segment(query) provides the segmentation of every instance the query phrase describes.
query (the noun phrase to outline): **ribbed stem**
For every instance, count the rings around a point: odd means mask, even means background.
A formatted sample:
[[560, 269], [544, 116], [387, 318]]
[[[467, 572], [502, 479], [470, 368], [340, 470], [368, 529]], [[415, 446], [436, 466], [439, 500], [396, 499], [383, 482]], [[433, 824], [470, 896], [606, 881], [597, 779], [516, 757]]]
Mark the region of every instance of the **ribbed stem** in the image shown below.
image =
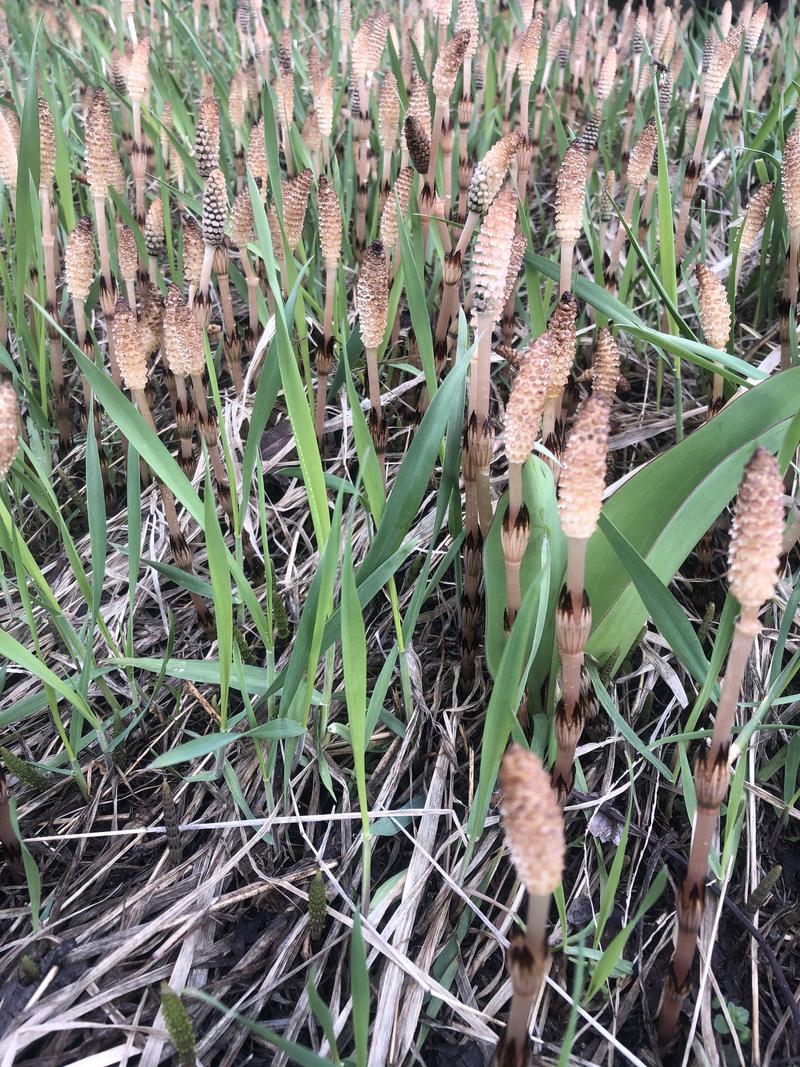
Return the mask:
[[[609, 273], [616, 273], [624, 240], [626, 236], [626, 231], [621, 219], [616, 233], [610, 256]], [[623, 218], [630, 228], [632, 225], [635, 201], [638, 190], [636, 186], [633, 185], [629, 188], [623, 214]]]
[[519, 119], [519, 127], [523, 135], [527, 136], [529, 132], [529, 103], [531, 86], [531, 82], [522, 81], [520, 84]]
[[[158, 482], [176, 565], [187, 574], [193, 574], [192, 558], [180, 527], [174, 496], [168, 486], [159, 480]], [[195, 607], [201, 627], [208, 633], [212, 627], [211, 615], [203, 598], [194, 592], [189, 594]], [[157, 434], [156, 428], [144, 390], [133, 390], [133, 399], [141, 415], [148, 423], [153, 432]]]
[[[714, 807], [703, 806], [698, 800], [693, 838], [686, 872], [677, 906], [677, 937], [671, 967], [666, 976], [659, 1017], [658, 1035], [661, 1046], [670, 1045], [677, 1031], [681, 1007], [689, 988], [689, 977], [696, 949], [697, 936], [705, 900], [705, 883], [708, 876], [708, 862], [722, 797]], [[753, 643], [760, 630], [756, 612], [750, 609], [737, 620], [720, 693], [711, 741], [700, 768], [700, 773], [709, 774], [722, 761], [727, 762], [727, 752], [744, 674]], [[698, 784], [696, 779], [695, 791], [698, 795]]]
[[559, 296], [563, 295], [563, 293], [571, 291], [572, 285], [572, 273], [575, 242], [562, 242], [560, 248], [560, 273]]

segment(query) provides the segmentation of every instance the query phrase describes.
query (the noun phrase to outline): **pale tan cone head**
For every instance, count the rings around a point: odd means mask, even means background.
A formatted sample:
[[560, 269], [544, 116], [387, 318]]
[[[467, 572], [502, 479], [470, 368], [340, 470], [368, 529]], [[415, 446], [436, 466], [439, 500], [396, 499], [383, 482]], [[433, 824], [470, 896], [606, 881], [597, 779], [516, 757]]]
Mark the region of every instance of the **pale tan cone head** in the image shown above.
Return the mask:
[[616, 49], [612, 47], [606, 54], [603, 59], [598, 77], [596, 89], [596, 95], [598, 102], [602, 102], [608, 98], [613, 90], [615, 80], [617, 71], [617, 54]]
[[246, 155], [246, 164], [256, 181], [261, 180], [262, 195], [265, 195], [268, 184], [268, 168], [266, 156], [264, 128], [264, 121], [263, 117], [251, 127], [250, 135]]
[[627, 169], [627, 180], [630, 186], [635, 187], [640, 186], [646, 182], [653, 162], [657, 146], [657, 128], [655, 118], [650, 118], [631, 151]]
[[244, 187], [239, 191], [234, 199], [231, 211], [231, 244], [237, 248], [245, 248], [254, 238], [254, 220], [252, 204], [248, 187]]
[[127, 281], [135, 280], [138, 269], [138, 249], [132, 229], [124, 224], [119, 230], [117, 245], [117, 253], [121, 277]]
[[288, 128], [293, 125], [294, 115], [294, 79], [293, 74], [291, 70], [287, 72], [280, 71], [273, 85], [276, 97], [276, 110], [280, 121]]
[[504, 182], [510, 163], [517, 150], [521, 135], [516, 131], [501, 138], [486, 154], [474, 169], [468, 192], [468, 210], [481, 215], [486, 214]]
[[112, 320], [112, 332], [116, 356], [123, 381], [127, 388], [132, 391], [145, 390], [148, 376], [147, 360], [144, 346], [140, 337], [139, 328], [136, 314], [124, 300], [119, 300], [116, 304], [114, 316]]
[[220, 120], [218, 103], [213, 96], [207, 96], [201, 101], [195, 131], [195, 139], [194, 152], [197, 167], [201, 177], [205, 179], [215, 170], [219, 168], [220, 150]]
[[430, 105], [427, 86], [418, 76], [414, 75], [409, 95], [407, 115], [412, 115], [418, 122], [428, 140], [431, 138], [432, 126]]
[[389, 191], [382, 213], [380, 225], [380, 237], [388, 254], [395, 247], [399, 234], [399, 229], [396, 200], [399, 200], [400, 209], [404, 218], [408, 208], [413, 180], [413, 168], [407, 167], [401, 170], [394, 184]]
[[318, 121], [322, 137], [326, 140], [330, 138], [333, 128], [333, 77], [327, 76], [320, 81], [314, 93], [314, 102], [318, 117]]
[[163, 337], [163, 302], [157, 284], [148, 281], [145, 285], [141, 297], [141, 309], [139, 317], [139, 336], [146, 355], [148, 359], [154, 356], [161, 346]]
[[783, 201], [788, 224], [790, 228], [800, 226], [800, 131], [795, 127], [788, 134], [785, 141], [781, 166], [781, 185]]
[[369, 63], [369, 34], [370, 30], [369, 19], [358, 28], [352, 41], [351, 52], [351, 68], [353, 77], [357, 79], [364, 78], [367, 74]]
[[617, 343], [610, 330], [606, 327], [599, 327], [592, 365], [592, 395], [600, 395], [610, 400], [615, 396], [620, 372], [620, 355]]
[[557, 175], [555, 201], [556, 234], [561, 242], [576, 242], [580, 235], [587, 174], [587, 156], [580, 143], [574, 142], [567, 149]]
[[740, 24], [731, 29], [723, 41], [719, 43], [711, 60], [704, 84], [704, 89], [706, 97], [718, 95], [728, 75], [729, 71], [742, 43], [743, 28]]
[[163, 251], [165, 242], [165, 227], [163, 203], [159, 197], [150, 202], [147, 212], [145, 222], [145, 246], [149, 256], [157, 257]]
[[774, 191], [775, 186], [774, 182], [769, 182], [759, 188], [750, 200], [748, 204], [742, 228], [739, 246], [739, 258], [743, 258], [753, 247], [764, 224]]
[[311, 156], [320, 151], [322, 147], [322, 134], [319, 127], [319, 119], [314, 108], [311, 108], [306, 115], [301, 134], [303, 142]]
[[302, 128], [301, 135], [304, 144], [312, 156], [321, 150], [322, 146], [322, 136], [319, 127], [317, 113], [312, 107], [308, 113]]
[[596, 529], [601, 509], [607, 463], [610, 410], [608, 400], [598, 395], [592, 395], [585, 402], [579, 411], [565, 446], [562, 469], [559, 482], [559, 508], [562, 528], [566, 537], [577, 539], [588, 539]]
[[522, 41], [522, 36], [519, 31], [515, 30], [506, 57], [504, 75], [507, 82], [512, 80], [517, 69]]
[[752, 16], [745, 32], [745, 52], [751, 55], [755, 52], [767, 18], [769, 13], [769, 5], [764, 2], [755, 12]]
[[396, 80], [392, 72], [387, 72], [383, 78], [380, 94], [379, 109], [379, 126], [380, 140], [384, 151], [392, 151], [397, 147], [400, 112], [400, 101]]
[[181, 303], [177, 310], [176, 317], [177, 333], [179, 349], [178, 354], [178, 365], [185, 375], [201, 377], [205, 370], [205, 357], [203, 337], [203, 331], [191, 309], [185, 304]]
[[719, 278], [704, 264], [697, 264], [695, 271], [698, 289], [698, 299], [702, 329], [707, 344], [716, 349], [724, 351], [727, 346], [731, 329], [731, 312], [725, 288]]
[[3, 381], [0, 385], [0, 481], [5, 479], [11, 467], [19, 446], [19, 412], [17, 395], [12, 385]]
[[[465, 58], [474, 56], [477, 50], [478, 45], [479, 19], [477, 7], [475, 0], [459, 0], [457, 11], [456, 31], [469, 30], [470, 36], [465, 52]], [[465, 87], [465, 93], [469, 93], [469, 87]]]
[[76, 300], [85, 301], [89, 294], [95, 274], [93, 227], [91, 219], [86, 216], [79, 218], [66, 243], [65, 256], [65, 276], [67, 289], [71, 297]]
[[513, 383], [505, 414], [505, 450], [509, 464], [523, 464], [530, 455], [539, 431], [549, 377], [552, 352], [552, 342], [549, 334], [545, 333], [534, 341], [521, 356], [521, 367]]
[[390, 21], [389, 16], [383, 12], [371, 18], [367, 46], [367, 70], [370, 74], [378, 69], [386, 43]]
[[141, 101], [148, 92], [149, 84], [150, 37], [144, 37], [138, 44], [134, 50], [129, 63], [126, 78], [128, 94], [132, 101]]
[[287, 240], [290, 248], [293, 252], [300, 241], [304, 224], [308, 200], [313, 175], [311, 171], [307, 169], [293, 177], [281, 181], [283, 208], [283, 222]]
[[320, 230], [320, 244], [326, 268], [335, 270], [340, 260], [343, 237], [343, 220], [338, 196], [332, 183], [322, 174], [319, 179], [318, 192], [319, 220]]
[[178, 376], [184, 376], [186, 372], [181, 364], [180, 359], [178, 329], [178, 309], [183, 303], [182, 294], [178, 286], [171, 284], [168, 288], [163, 310], [162, 327], [162, 350], [168, 367], [172, 373]]
[[246, 103], [246, 80], [241, 69], [237, 68], [231, 80], [228, 97], [228, 111], [231, 123], [235, 130], [240, 130], [244, 123]]
[[506, 278], [503, 300], [504, 307], [510, 298], [514, 289], [519, 274], [527, 243], [525, 237], [520, 233], [516, 233], [512, 240], [511, 250]]
[[516, 223], [517, 199], [513, 189], [507, 184], [495, 198], [481, 225], [475, 244], [472, 269], [473, 273], [473, 311], [476, 319], [488, 319], [493, 324], [498, 320], [503, 310], [506, 281]]
[[380, 347], [386, 330], [388, 314], [389, 285], [387, 264], [382, 241], [375, 241], [367, 248], [362, 262], [356, 289], [356, 303], [363, 343], [366, 349], [376, 349]]
[[753, 96], [756, 106], [760, 107], [769, 88], [772, 76], [772, 68], [770, 62], [764, 64], [757, 77], [753, 89]]
[[224, 244], [224, 234], [228, 211], [227, 189], [224, 175], [221, 170], [215, 169], [209, 174], [204, 187], [202, 206], [202, 231], [205, 244], [218, 247]]
[[18, 165], [17, 149], [14, 137], [6, 116], [5, 109], [0, 109], [0, 177], [9, 189], [16, 189]]
[[447, 43], [438, 56], [433, 73], [433, 88], [436, 99], [442, 101], [448, 101], [454, 89], [460, 68], [463, 62], [470, 37], [469, 31], [463, 30], [456, 32], [453, 38]]
[[432, 5], [436, 22], [442, 24], [449, 25], [452, 9], [452, 5], [451, 0], [434, 0]]
[[575, 358], [577, 346], [577, 304], [571, 292], [563, 293], [550, 318], [548, 329], [552, 342], [552, 354], [550, 366], [550, 378], [547, 389], [547, 396], [552, 399], [559, 397], [566, 386]]
[[519, 53], [518, 70], [520, 81], [530, 84], [534, 81], [537, 68], [541, 43], [543, 22], [543, 16], [541, 12], [537, 12], [530, 21], [521, 40]]
[[112, 135], [110, 106], [104, 90], [97, 89], [86, 119], [85, 138], [85, 160], [86, 174], [94, 198], [105, 197], [109, 186], [114, 185], [115, 169], [114, 162], [117, 158]]
[[319, 83], [325, 76], [324, 69], [320, 55], [316, 45], [312, 42], [310, 46], [307, 60], [308, 78], [313, 94]]
[[553, 893], [561, 881], [564, 867], [565, 845], [563, 814], [550, 782], [550, 776], [536, 755], [515, 743], [506, 750], [500, 769], [499, 780], [502, 793], [501, 809], [502, 819], [510, 854], [520, 881], [532, 896], [546, 897]]
[[729, 552], [729, 579], [730, 591], [739, 602], [743, 610], [758, 612], [763, 604], [772, 596], [778, 575], [784, 525], [783, 486], [776, 460], [765, 448], [759, 447], [747, 465], [736, 502]]
[[183, 228], [183, 236], [184, 244], [183, 251], [184, 277], [186, 284], [198, 286], [200, 281], [204, 254], [204, 244], [201, 230], [194, 218], [186, 217]]
[[38, 102], [39, 122], [40, 156], [40, 171], [39, 182], [40, 186], [50, 186], [53, 180], [56, 160], [56, 146], [53, 116], [48, 103], [44, 98], [40, 97]]

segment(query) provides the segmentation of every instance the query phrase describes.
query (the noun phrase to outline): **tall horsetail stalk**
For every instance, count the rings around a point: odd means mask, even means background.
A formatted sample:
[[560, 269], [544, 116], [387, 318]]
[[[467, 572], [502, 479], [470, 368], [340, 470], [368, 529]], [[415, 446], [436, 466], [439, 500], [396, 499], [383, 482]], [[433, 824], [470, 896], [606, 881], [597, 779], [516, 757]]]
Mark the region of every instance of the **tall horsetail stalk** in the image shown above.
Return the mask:
[[490, 413], [492, 333], [503, 311], [506, 283], [517, 214], [516, 197], [512, 188], [507, 184], [499, 193], [486, 215], [476, 240], [473, 265], [473, 316], [475, 325], [476, 349], [470, 370], [467, 438], [476, 479], [480, 527], [485, 539], [493, 516], [489, 479], [493, 440]]
[[520, 355], [520, 369], [513, 383], [505, 414], [505, 450], [508, 463], [508, 507], [504, 518], [501, 535], [505, 563], [509, 625], [512, 625], [521, 603], [520, 571], [530, 534], [530, 519], [523, 501], [523, 468], [532, 452], [540, 427], [552, 353], [552, 339], [546, 332]]
[[467, 415], [462, 456], [465, 491], [464, 581], [461, 605], [462, 674], [466, 684], [470, 684], [473, 676], [482, 563], [482, 546], [493, 516], [489, 477], [493, 446], [493, 439], [490, 410], [492, 331], [502, 311], [510, 250], [516, 223], [516, 196], [507, 184], [495, 197], [485, 217], [476, 242], [473, 267], [473, 312], [476, 346], [470, 369]]
[[752, 58], [762, 34], [769, 12], [769, 7], [768, 3], [762, 3], [751, 17], [744, 32], [744, 63], [741, 78], [740, 92], [738, 102], [738, 113], [743, 116], [746, 106], [748, 88], [752, 80], [753, 67]]
[[137, 43], [129, 62], [126, 77], [127, 90], [131, 103], [133, 118], [133, 143], [131, 151], [131, 166], [135, 187], [135, 215], [137, 223], [141, 228], [144, 224], [146, 214], [145, 197], [145, 183], [147, 163], [147, 148], [143, 135], [141, 116], [142, 105], [149, 91], [150, 78], [149, 71], [150, 49], [150, 37], [145, 37]]
[[[52, 188], [56, 161], [56, 144], [53, 118], [48, 102], [41, 96], [38, 103], [40, 158], [39, 189], [42, 231], [42, 245], [46, 290], [46, 309], [57, 325], [59, 320], [57, 292], [58, 266], [58, 253], [53, 224]], [[61, 451], [66, 452], [71, 445], [72, 430], [65, 382], [61, 336], [57, 326], [47, 324], [47, 332], [54, 402]]]
[[[146, 392], [148, 373], [147, 361], [140, 337], [135, 311], [128, 306], [126, 302], [121, 300], [117, 303], [112, 328], [114, 333], [121, 375], [141, 415], [156, 435], [157, 431]], [[193, 574], [192, 556], [181, 529], [174, 497], [170, 488], [159, 479], [158, 483], [168, 528], [172, 553], [176, 565], [187, 574]], [[197, 593], [189, 592], [202, 629], [210, 637], [214, 635], [214, 620], [203, 598]]]
[[555, 198], [555, 231], [560, 243], [560, 269], [559, 296], [571, 291], [574, 250], [581, 231], [583, 207], [587, 177], [587, 157], [584, 147], [576, 140], [567, 150], [557, 175]]
[[[524, 138], [529, 138], [530, 130], [529, 105], [531, 88], [537, 71], [544, 19], [541, 12], [537, 11], [531, 19], [523, 35], [520, 47], [518, 69], [520, 85], [519, 118], [519, 131]], [[528, 184], [520, 178], [518, 183], [522, 195]]]
[[[426, 182], [432, 189], [435, 185], [436, 173], [440, 145], [443, 135], [451, 129], [450, 106], [449, 102], [469, 43], [470, 33], [467, 29], [456, 33], [440, 52], [434, 68], [432, 82], [435, 101], [435, 108], [432, 126], [431, 147]], [[448, 181], [446, 159], [444, 173], [446, 182]], [[450, 142], [452, 148], [452, 138]]]
[[776, 183], [769, 181], [759, 188], [749, 201], [741, 227], [735, 272], [734, 293], [738, 291], [743, 264], [747, 256], [755, 245], [759, 234], [763, 228], [772, 199]]
[[318, 190], [319, 230], [320, 244], [325, 271], [325, 285], [323, 331], [322, 341], [316, 353], [317, 391], [315, 414], [315, 429], [318, 442], [322, 443], [324, 435], [325, 412], [327, 400], [328, 381], [333, 365], [334, 346], [333, 317], [337, 278], [343, 239], [343, 220], [338, 196], [334, 188], [325, 176], [320, 176]]
[[800, 131], [795, 127], [788, 134], [785, 141], [781, 167], [781, 185], [783, 202], [789, 230], [789, 249], [784, 290], [784, 304], [781, 317], [781, 370], [789, 369], [791, 357], [791, 347], [789, 339], [789, 327], [792, 322], [796, 330], [797, 324], [798, 270], [798, 254], [800, 250]]
[[543, 981], [548, 961], [547, 922], [552, 895], [562, 880], [565, 855], [565, 840], [563, 816], [547, 774], [537, 756], [519, 745], [513, 744], [507, 750], [500, 768], [501, 814], [509, 850], [518, 876], [528, 893], [527, 920], [525, 934], [516, 934], [510, 944], [507, 960], [513, 993], [508, 1021], [492, 1060], [493, 1067], [524, 1067], [530, 1060], [529, 1020], [532, 1007]]
[[741, 25], [736, 25], [716, 47], [703, 80], [703, 108], [692, 157], [686, 168], [684, 177], [681, 203], [675, 237], [675, 254], [676, 262], [680, 262], [684, 252], [691, 204], [696, 192], [699, 181], [705, 143], [714, 103], [724, 84], [742, 41], [743, 29]]
[[85, 165], [93, 202], [101, 268], [100, 293], [100, 304], [107, 324], [109, 361], [113, 380], [117, 386], [121, 387], [121, 376], [116, 357], [113, 324], [116, 303], [117, 291], [111, 268], [105, 207], [108, 188], [113, 185], [116, 154], [112, 137], [110, 108], [106, 94], [102, 89], [97, 89], [86, 120], [85, 135]]
[[729, 587], [740, 606], [722, 685], [710, 743], [699, 752], [694, 765], [694, 784], [697, 806], [688, 866], [676, 903], [676, 940], [671, 964], [666, 973], [659, 1012], [658, 1036], [661, 1047], [668, 1047], [676, 1037], [682, 1005], [690, 989], [692, 965], [705, 904], [709, 856], [721, 804], [727, 795], [729, 749], [742, 681], [753, 644], [761, 629], [758, 617], [765, 602], [772, 596], [779, 569], [784, 521], [781, 478], [775, 458], [763, 447], [758, 448], [746, 467], [736, 504], [729, 554]]
[[384, 483], [386, 479], [386, 459], [387, 423], [382, 411], [380, 378], [378, 363], [378, 351], [382, 345], [387, 327], [389, 292], [389, 280], [385, 252], [382, 242], [378, 240], [372, 243], [365, 253], [361, 266], [356, 291], [356, 303], [362, 339], [365, 350], [370, 408], [369, 424]]
[[609, 432], [609, 401], [601, 395], [591, 395], [579, 412], [565, 448], [563, 467], [559, 483], [559, 507], [562, 529], [567, 540], [567, 565], [565, 586], [559, 598], [556, 614], [556, 632], [562, 678], [562, 697], [558, 704], [555, 717], [556, 759], [551, 772], [553, 784], [563, 803], [573, 787], [575, 751], [583, 728], [584, 715], [581, 705], [581, 679], [585, 647], [591, 628], [591, 608], [584, 584], [586, 552], [589, 539], [597, 528], [605, 485]]
[[[77, 344], [87, 358], [94, 360], [94, 346], [87, 336], [85, 304], [89, 296], [94, 279], [95, 268], [93, 232], [91, 218], [84, 216], [79, 219], [68, 237], [65, 250], [64, 268], [66, 287], [72, 302]], [[81, 374], [85, 414], [88, 419], [91, 402], [91, 391], [85, 375]], [[99, 409], [95, 407], [95, 429], [99, 428]]]
[[645, 126], [643, 131], [630, 153], [626, 175], [628, 190], [626, 202], [612, 248], [610, 257], [609, 272], [616, 275], [622, 248], [626, 235], [626, 231], [622, 219], [631, 229], [633, 225], [636, 198], [642, 185], [647, 181], [655, 155], [657, 146], [657, 129], [655, 119], [651, 118]]
[[[698, 264], [695, 271], [698, 289], [698, 299], [702, 329], [708, 345], [722, 352], [726, 351], [731, 332], [731, 324], [732, 316], [725, 288], [722, 283], [705, 264]], [[709, 407], [709, 417], [716, 413], [723, 401], [723, 379], [721, 374], [714, 372]]]
[[244, 187], [236, 194], [231, 211], [231, 244], [239, 251], [239, 261], [246, 281], [248, 309], [248, 323], [244, 338], [244, 346], [248, 355], [252, 355], [256, 345], [256, 338], [259, 327], [258, 312], [258, 297], [260, 282], [251, 261], [248, 246], [255, 238], [253, 207], [248, 188]]

